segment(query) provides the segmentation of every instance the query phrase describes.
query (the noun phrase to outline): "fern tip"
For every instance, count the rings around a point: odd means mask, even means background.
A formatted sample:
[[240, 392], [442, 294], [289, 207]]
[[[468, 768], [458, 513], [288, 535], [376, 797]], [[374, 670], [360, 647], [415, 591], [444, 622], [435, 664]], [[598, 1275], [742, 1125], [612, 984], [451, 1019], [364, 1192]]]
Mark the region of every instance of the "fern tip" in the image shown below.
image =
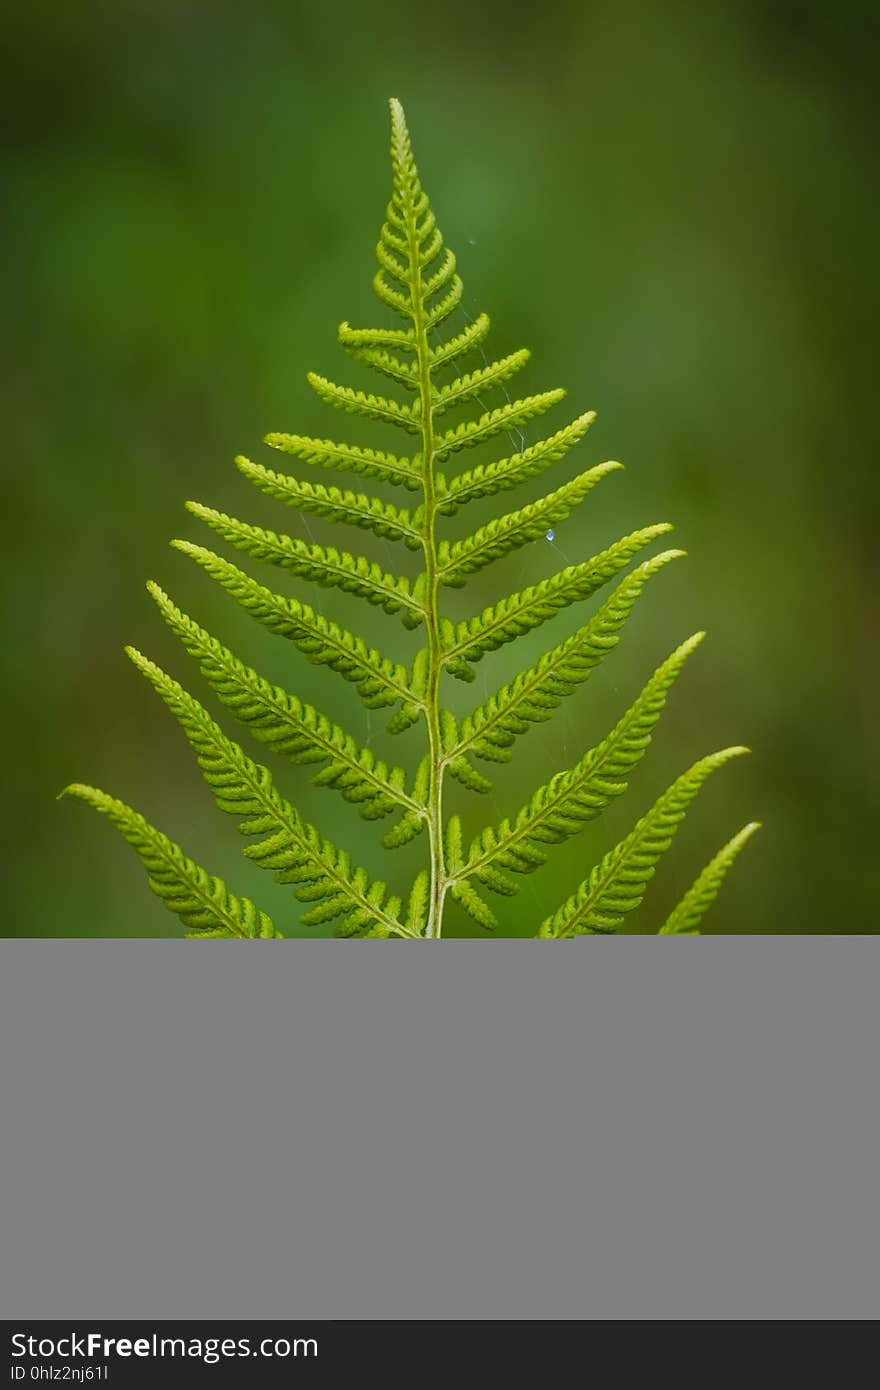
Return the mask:
[[92, 801], [101, 794], [96, 789], [85, 784], [75, 783], [70, 783], [57, 794], [56, 800], [60, 800], [67, 795], [71, 795], [87, 801]]
[[174, 604], [164, 589], [156, 582], [156, 581], [150, 580], [146, 583], [147, 592], [150, 596], [165, 615], [174, 611]]
[[146, 674], [149, 670], [158, 671], [158, 667], [138, 649], [130, 644], [126, 644], [123, 649], [125, 654], [128, 658], [142, 673]]
[[671, 548], [655, 555], [642, 562], [640, 569], [653, 573], [654, 571], [673, 560], [686, 557], [687, 551], [681, 548]]

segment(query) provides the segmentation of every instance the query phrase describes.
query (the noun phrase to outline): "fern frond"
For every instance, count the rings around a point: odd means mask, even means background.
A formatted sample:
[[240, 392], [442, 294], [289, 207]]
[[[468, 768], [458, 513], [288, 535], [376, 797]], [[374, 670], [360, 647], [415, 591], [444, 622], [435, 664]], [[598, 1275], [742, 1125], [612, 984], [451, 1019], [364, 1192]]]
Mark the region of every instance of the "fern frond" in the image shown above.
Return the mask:
[[411, 626], [419, 625], [424, 615], [422, 607], [413, 597], [410, 582], [406, 577], [394, 576], [382, 570], [378, 564], [336, 549], [306, 542], [238, 520], [207, 506], [191, 501], [186, 503], [187, 509], [238, 549], [256, 559], [290, 570], [299, 577], [326, 587], [334, 587], [361, 597], [390, 614], [404, 611]]
[[187, 936], [206, 938], [275, 938], [280, 936], [269, 916], [255, 907], [249, 899], [235, 896], [221, 879], [214, 877], [186, 856], [183, 850], [128, 805], [96, 788], [80, 784], [71, 784], [61, 794], [74, 796], [90, 805], [111, 821], [137, 853], [147, 873], [150, 888], [189, 930]]
[[674, 782], [635, 827], [631, 833], [606, 855], [579, 889], [555, 914], [544, 921], [538, 931], [539, 938], [555, 938], [617, 930], [626, 914], [639, 906], [658, 861], [669, 847], [689, 806], [713, 771], [748, 749], [733, 746], [702, 759]]
[[534, 724], [548, 720], [565, 696], [574, 692], [618, 643], [620, 631], [649, 579], [670, 561], [685, 555], [682, 550], [667, 550], [645, 562], [624, 578], [592, 618], [574, 634], [546, 653], [533, 667], [517, 676], [461, 721], [460, 730], [453, 724], [446, 753], [452, 760], [468, 752], [490, 761], [509, 762], [514, 741]]
[[[412, 491], [421, 487], [421, 474], [411, 461], [385, 452], [282, 432], [271, 432], [264, 437], [264, 443], [282, 452], [296, 457], [310, 465], [339, 470], [349, 470], [362, 476], [376, 478]], [[267, 482], [284, 477], [240, 457], [236, 462], [240, 470], [260, 487], [261, 479], [269, 475]], [[285, 501], [287, 496], [281, 495], [280, 500]]]
[[527, 875], [546, 862], [545, 846], [558, 844], [577, 833], [628, 787], [626, 780], [646, 752], [672, 686], [687, 659], [705, 635], [699, 632], [682, 644], [661, 665], [606, 739], [586, 753], [573, 768], [556, 774], [550, 781], [539, 788], [511, 822], [508, 818], [495, 827], [487, 827], [472, 841], [463, 872], [493, 887], [499, 882], [498, 870]]
[[564, 521], [600, 480], [610, 473], [623, 468], [620, 463], [610, 461], [595, 466], [536, 502], [491, 520], [468, 537], [451, 545], [442, 541], [438, 551], [438, 559], [441, 582], [453, 588], [463, 585], [467, 576], [525, 544], [544, 535], [549, 525]]
[[[389, 734], [421, 724], [422, 744], [411, 776], [312, 707], [260, 675], [181, 611], [156, 584], [148, 586], [162, 613], [221, 703], [264, 746], [307, 768], [314, 784], [334, 789], [368, 821], [395, 815], [382, 841], [391, 850], [425, 833], [427, 862], [412, 882], [406, 906], [303, 818], [275, 787], [268, 769], [250, 759], [183, 687], [133, 648], [128, 653], [180, 721], [220, 808], [235, 814], [251, 843], [246, 853], [311, 906], [304, 923], [335, 922], [340, 935], [438, 938], [449, 901], [457, 901], [482, 930], [497, 925], [482, 891], [515, 894], [518, 878], [546, 860], [548, 847], [570, 837], [622, 792], [649, 743], [672, 684], [701, 633], [673, 651], [607, 737], [536, 791], [521, 811], [481, 830], [465, 851], [460, 818], [444, 814], [444, 785], [450, 777], [477, 794], [492, 790], [477, 760], [508, 762], [518, 736], [546, 720], [616, 646], [625, 622], [649, 579], [682, 551], [667, 550], [645, 561], [641, 552], [672, 528], [664, 523], [643, 528], [456, 623], [443, 611], [447, 587], [465, 587], [474, 573], [551, 532], [618, 463], [593, 464], [540, 498], [506, 511], [496, 504], [489, 520], [458, 541], [443, 536], [443, 520], [471, 501], [494, 498], [542, 474], [582, 439], [596, 417], [591, 410], [528, 447], [523, 430], [564, 398], [561, 388], [510, 398], [506, 385], [530, 360], [527, 348], [462, 365], [485, 342], [490, 319], [482, 312], [459, 331], [448, 323], [463, 301], [463, 281], [420, 179], [402, 106], [390, 101], [392, 187], [377, 239], [373, 287], [380, 302], [404, 321], [396, 327], [338, 327], [338, 341], [357, 363], [395, 384], [379, 395], [310, 372], [307, 379], [321, 401], [352, 416], [402, 429], [415, 440], [406, 454], [284, 432], [266, 434], [265, 444], [310, 466], [346, 474], [338, 486], [304, 481], [239, 455], [235, 465], [263, 493], [300, 513], [401, 544], [421, 557], [412, 579], [355, 551], [255, 525], [198, 502], [188, 510], [238, 551], [315, 585], [352, 594], [424, 634], [409, 666], [384, 656], [372, 643], [301, 600], [276, 593], [210, 549], [185, 541], [174, 541], [269, 632], [288, 638], [311, 663], [328, 667], [353, 685], [367, 709], [389, 707]], [[639, 900], [656, 861], [707, 773], [740, 749], [703, 760], [683, 776], [538, 932], [541, 937], [612, 931]], [[271, 922], [197, 867], [134, 812], [91, 788], [74, 787], [118, 823], [145, 861], [155, 889], [202, 935], [273, 935]], [[592, 617], [460, 721], [440, 704], [445, 674], [472, 682], [478, 661], [615, 580], [616, 586]], [[662, 935], [692, 931], [751, 827], [746, 827], [706, 868], [661, 929]], [[508, 454], [446, 476], [453, 454], [506, 436]], [[411, 509], [355, 489], [362, 477], [416, 494]]]
[[703, 869], [659, 930], [660, 935], [687, 935], [699, 934], [698, 929], [702, 918], [717, 896], [728, 871], [741, 850], [750, 838], [760, 827], [760, 823], [752, 822], [739, 831], [713, 858]]
[[590, 560], [568, 567], [549, 579], [509, 596], [476, 616], [455, 625], [447, 621], [441, 623], [445, 663], [451, 672], [463, 679], [473, 679], [465, 663], [473, 663], [524, 633], [537, 627], [573, 602], [588, 598], [624, 568], [638, 551], [672, 528], [668, 523], [660, 523], [639, 530], [620, 540]]
[[240, 818], [239, 830], [247, 837], [262, 837], [244, 850], [247, 857], [273, 873], [277, 882], [293, 884], [295, 896], [301, 901], [316, 904], [300, 920], [309, 926], [340, 919], [340, 928], [347, 934], [378, 926], [397, 936], [410, 934], [399, 920], [400, 899], [388, 895], [386, 884], [371, 881], [365, 870], [352, 867], [349, 856], [307, 824], [278, 792], [267, 768], [251, 760], [236, 743], [226, 737], [201, 704], [158, 666], [133, 648], [126, 648], [128, 656], [156, 690], [181, 725], [219, 809]]
[[368, 647], [364, 641], [312, 609], [309, 605], [275, 593], [252, 579], [237, 567], [210, 551], [186, 541], [176, 539], [171, 545], [195, 560], [252, 616], [272, 633], [289, 638], [314, 665], [326, 665], [354, 685], [367, 708], [377, 708], [401, 701], [412, 702], [412, 693], [405, 668]]
[[313, 372], [309, 372], [306, 379], [319, 397], [327, 403], [341, 410], [385, 423], [396, 425], [412, 433], [420, 433], [419, 419], [412, 407], [384, 397], [380, 397], [351, 388], [338, 385]]
[[384, 539], [402, 541], [410, 550], [421, 546], [421, 535], [408, 510], [374, 497], [337, 488], [314, 484], [275, 472], [242, 456], [238, 456], [235, 461], [238, 468], [247, 478], [268, 495], [299, 511], [314, 514], [333, 522], [338, 522], [369, 530]]
[[368, 748], [360, 747], [352, 736], [309, 705], [260, 676], [179, 609], [156, 583], [146, 585], [169, 627], [197, 663], [203, 676], [220, 700], [257, 739], [295, 764], [322, 765], [312, 782], [339, 791], [344, 799], [355, 804], [362, 818], [373, 821], [401, 808], [423, 826], [424, 805], [406, 790], [406, 775], [402, 767], [388, 766]]
[[458, 378], [440, 389], [434, 399], [433, 410], [435, 417], [454, 407], [480, 395], [480, 393], [505, 382], [525, 365], [530, 357], [529, 349], [521, 349], [508, 356], [471, 373]]
[[462, 449], [476, 446], [506, 431], [519, 429], [535, 417], [544, 413], [564, 398], [566, 392], [562, 389], [555, 389], [505, 404], [485, 413], [476, 420], [465, 422], [439, 436], [434, 443], [434, 455], [438, 460]]

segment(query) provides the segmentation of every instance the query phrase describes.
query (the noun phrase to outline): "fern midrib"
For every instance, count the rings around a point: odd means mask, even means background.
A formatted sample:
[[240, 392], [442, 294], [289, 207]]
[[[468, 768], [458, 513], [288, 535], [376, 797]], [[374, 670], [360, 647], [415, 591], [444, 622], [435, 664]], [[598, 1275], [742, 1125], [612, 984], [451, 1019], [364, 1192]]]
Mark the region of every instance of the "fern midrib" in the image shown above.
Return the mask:
[[410, 271], [413, 325], [417, 351], [418, 391], [420, 407], [423, 504], [422, 543], [425, 560], [425, 621], [428, 643], [428, 670], [424, 702], [424, 710], [428, 736], [430, 772], [427, 805], [427, 820], [430, 860], [430, 885], [428, 918], [425, 929], [425, 938], [436, 939], [441, 936], [443, 908], [447, 886], [443, 841], [442, 798], [444, 769], [440, 723], [440, 680], [443, 658], [439, 627], [439, 595], [440, 585], [436, 537], [437, 512], [434, 471], [433, 397], [430, 352], [424, 314], [421, 256], [410, 178], [407, 173], [403, 189], [405, 219]]

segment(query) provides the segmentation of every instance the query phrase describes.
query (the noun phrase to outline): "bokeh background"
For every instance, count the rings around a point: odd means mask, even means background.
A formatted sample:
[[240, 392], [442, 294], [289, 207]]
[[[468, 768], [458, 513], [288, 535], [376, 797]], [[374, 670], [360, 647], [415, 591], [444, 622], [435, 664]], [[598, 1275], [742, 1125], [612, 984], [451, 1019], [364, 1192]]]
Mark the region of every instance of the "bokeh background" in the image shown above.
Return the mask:
[[[132, 641], [211, 702], [143, 590], [149, 576], [251, 663], [412, 767], [419, 735], [391, 740], [347, 686], [264, 633], [166, 541], [174, 534], [205, 540], [181, 504], [191, 496], [255, 521], [326, 541], [330, 530], [267, 502], [234, 471], [235, 452], [277, 463], [259, 439], [273, 428], [384, 443], [382, 432], [322, 407], [304, 381], [307, 368], [366, 385], [335, 343], [336, 324], [384, 321], [370, 290], [375, 239], [387, 195], [387, 96], [405, 101], [424, 181], [467, 284], [454, 328], [484, 307], [493, 315], [492, 355], [530, 345], [523, 390], [566, 385], [571, 399], [527, 433], [531, 441], [586, 407], [600, 410], [593, 432], [549, 477], [555, 483], [606, 457], [626, 463], [556, 535], [487, 570], [449, 604], [460, 617], [647, 522], [670, 519], [689, 557], [653, 580], [616, 653], [553, 721], [526, 736], [488, 799], [453, 793], [471, 831], [515, 809], [536, 785], [602, 737], [659, 661], [694, 629], [710, 632], [677, 686], [656, 740], [626, 795], [501, 908], [504, 932], [528, 935], [680, 770], [704, 752], [737, 741], [755, 750], [707, 785], [631, 927], [650, 931], [715, 848], [749, 818], [765, 826], [731, 876], [705, 928], [726, 934], [875, 932], [878, 799], [875, 489], [878, 173], [875, 99], [880, 17], [876, 2], [653, 4], [646, 0], [474, 5], [102, 2], [81, 6], [13, 0], [4, 19], [4, 440], [5, 933], [11, 935], [178, 935], [178, 923], [149, 892], [134, 855], [87, 807], [54, 798], [69, 780], [87, 780], [127, 799], [296, 935], [299, 907], [244, 859], [234, 824], [214, 809], [176, 725], [120, 651]], [[272, 766], [303, 812], [369, 867], [407, 881], [423, 851], [418, 842], [392, 860], [349, 806], [309, 785], [306, 770]], [[450, 695], [462, 711], [586, 619], [584, 606], [478, 666], [477, 682]], [[305, 596], [396, 655], [413, 649], [393, 617], [305, 585]], [[405, 571], [408, 561], [388, 545], [351, 531], [351, 545]], [[542, 482], [468, 514], [469, 522], [539, 493]], [[453, 913], [450, 935], [471, 930]]]

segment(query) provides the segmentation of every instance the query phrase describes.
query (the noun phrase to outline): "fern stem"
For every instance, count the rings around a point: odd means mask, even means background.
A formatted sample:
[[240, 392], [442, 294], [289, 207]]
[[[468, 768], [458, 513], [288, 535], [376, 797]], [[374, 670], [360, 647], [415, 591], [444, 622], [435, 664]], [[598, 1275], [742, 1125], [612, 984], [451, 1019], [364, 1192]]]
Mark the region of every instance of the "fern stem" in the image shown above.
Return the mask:
[[[437, 509], [434, 470], [433, 390], [431, 376], [431, 354], [426, 323], [421, 257], [411, 177], [404, 176], [402, 191], [407, 239], [412, 317], [416, 352], [421, 443], [423, 507], [422, 540], [425, 563], [425, 622], [428, 646], [428, 670], [424, 703], [430, 768], [427, 804], [427, 823], [430, 863], [429, 909], [425, 937], [435, 939], [441, 937], [443, 909], [447, 885], [444, 855], [442, 805], [444, 765], [440, 719], [440, 679], [443, 663], [439, 624], [439, 593], [440, 587], [436, 532]], [[394, 120], [398, 135], [402, 111], [393, 105]]]

